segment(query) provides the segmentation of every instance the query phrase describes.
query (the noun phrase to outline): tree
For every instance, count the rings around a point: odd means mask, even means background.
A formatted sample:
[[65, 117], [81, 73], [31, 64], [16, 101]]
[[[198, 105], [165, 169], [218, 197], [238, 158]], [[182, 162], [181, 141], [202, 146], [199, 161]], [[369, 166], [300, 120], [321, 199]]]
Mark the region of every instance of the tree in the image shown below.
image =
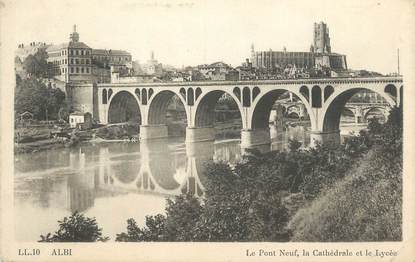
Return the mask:
[[23, 79], [17, 78], [16, 84], [15, 101], [15, 112], [22, 113], [26, 111], [33, 113], [35, 118], [39, 120], [50, 119], [57, 119], [59, 110], [62, 107], [66, 107], [65, 102], [65, 93], [59, 89], [55, 89], [49, 88], [41, 81], [33, 78], [31, 79]]
[[98, 225], [95, 218], [90, 218], [86, 217], [82, 214], [75, 212], [71, 216], [67, 217], [60, 221], [58, 221], [59, 225], [59, 229], [53, 234], [49, 233], [45, 235], [41, 235], [39, 242], [95, 242], [99, 241], [104, 242], [110, 238], [102, 236], [102, 229], [98, 227]]
[[192, 241], [197, 239], [197, 224], [200, 218], [202, 208], [199, 200], [189, 195], [181, 195], [174, 198], [173, 200], [167, 199], [166, 216], [161, 215], [151, 216], [146, 216], [146, 226], [142, 228], [138, 227], [134, 219], [127, 219], [127, 232], [117, 234], [116, 241], [125, 242], [156, 241]]
[[25, 59], [23, 63], [23, 67], [26, 71], [28, 73], [33, 76], [37, 77], [41, 77], [45, 78], [48, 77], [48, 67], [47, 60], [48, 56], [46, 50], [44, 49], [39, 49], [34, 55], [30, 55]]

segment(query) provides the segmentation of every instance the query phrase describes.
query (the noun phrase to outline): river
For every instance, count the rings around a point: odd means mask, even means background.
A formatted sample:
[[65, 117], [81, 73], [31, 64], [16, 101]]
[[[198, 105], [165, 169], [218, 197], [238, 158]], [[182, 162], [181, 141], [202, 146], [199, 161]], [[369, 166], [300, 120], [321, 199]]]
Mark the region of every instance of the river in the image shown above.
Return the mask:
[[[20, 154], [15, 156], [15, 236], [17, 241], [36, 241], [40, 239], [40, 235], [55, 231], [58, 225], [57, 221], [77, 210], [89, 217], [95, 217], [105, 236], [109, 236], [113, 242], [117, 233], [126, 231], [126, 220], [133, 217], [141, 227], [145, 224], [145, 215], [164, 213], [166, 198], [186, 192], [203, 197], [203, 175], [204, 163], [210, 160], [236, 163], [241, 157], [241, 151], [238, 139], [199, 143], [186, 145], [183, 137], [155, 141], [136, 143], [86, 143], [74, 148], [63, 148], [26, 154]], [[286, 147], [289, 139], [296, 139], [306, 146], [309, 142], [309, 135], [305, 127], [294, 126], [273, 134], [272, 150], [280, 150]]]

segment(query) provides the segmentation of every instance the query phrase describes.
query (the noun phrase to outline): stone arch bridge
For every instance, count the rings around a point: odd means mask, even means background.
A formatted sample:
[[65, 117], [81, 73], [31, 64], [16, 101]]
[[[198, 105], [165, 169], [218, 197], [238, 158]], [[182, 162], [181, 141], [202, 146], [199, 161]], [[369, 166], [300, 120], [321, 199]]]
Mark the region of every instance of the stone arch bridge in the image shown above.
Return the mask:
[[103, 124], [125, 121], [136, 118], [140, 123], [140, 139], [143, 140], [167, 137], [166, 112], [170, 99], [176, 95], [184, 105], [187, 120], [186, 137], [186, 142], [196, 142], [214, 140], [214, 109], [217, 102], [222, 95], [226, 93], [235, 101], [238, 107], [242, 121], [241, 140], [241, 148], [248, 148], [270, 144], [269, 116], [273, 106], [278, 97], [288, 91], [296, 95], [300, 100], [308, 114], [311, 122], [311, 145], [315, 142], [340, 141], [340, 134], [339, 127], [341, 114], [349, 99], [358, 92], [364, 90], [372, 91], [380, 95], [387, 102], [389, 107], [399, 106], [402, 102], [402, 94], [403, 84], [402, 77], [373, 77], [371, 78], [342, 78], [320, 79], [245, 81], [186, 82], [152, 83], [118, 83], [89, 85], [92, 91], [91, 100], [93, 116]]
[[[355, 124], [367, 122], [369, 116], [371, 112], [377, 111], [381, 114], [386, 118], [388, 117], [390, 108], [389, 104], [385, 102], [366, 102], [368, 103], [360, 102], [349, 102], [344, 105], [344, 110], [350, 113], [354, 118]], [[303, 103], [299, 101], [282, 101], [278, 102], [276, 107], [272, 108], [275, 110], [281, 110], [280, 114], [284, 116], [293, 116], [297, 118], [303, 118], [307, 116], [307, 112]], [[281, 105], [280, 108], [278, 105]]]

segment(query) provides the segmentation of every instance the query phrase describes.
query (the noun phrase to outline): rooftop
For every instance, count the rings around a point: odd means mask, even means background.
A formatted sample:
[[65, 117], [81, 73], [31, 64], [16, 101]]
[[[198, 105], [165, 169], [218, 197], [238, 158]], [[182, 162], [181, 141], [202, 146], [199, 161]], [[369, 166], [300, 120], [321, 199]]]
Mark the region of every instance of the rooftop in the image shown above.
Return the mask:
[[123, 55], [127, 56], [132, 55], [128, 52], [123, 50], [118, 50], [108, 49], [110, 50], [102, 49], [93, 49], [92, 51], [92, 55]]
[[46, 51], [50, 52], [53, 51], [57, 51], [62, 49], [71, 48], [78, 48], [91, 49], [89, 46], [82, 42], [68, 42], [66, 43], [65, 43], [57, 45], [52, 45], [47, 48]]

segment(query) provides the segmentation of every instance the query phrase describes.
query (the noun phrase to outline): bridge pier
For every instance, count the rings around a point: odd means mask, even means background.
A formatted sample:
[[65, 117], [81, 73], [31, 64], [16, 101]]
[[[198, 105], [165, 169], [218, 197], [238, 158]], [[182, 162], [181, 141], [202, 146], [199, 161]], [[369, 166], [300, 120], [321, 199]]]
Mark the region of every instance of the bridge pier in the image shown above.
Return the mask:
[[249, 149], [257, 149], [262, 152], [265, 152], [270, 151], [271, 140], [270, 135], [270, 128], [263, 128], [261, 129], [257, 129], [249, 130], [245, 129], [241, 130], [241, 148], [242, 150]]
[[164, 138], [168, 137], [168, 132], [167, 125], [141, 125], [140, 128], [140, 135], [139, 133], [140, 140], [155, 139]]
[[315, 147], [317, 143], [323, 144], [327, 143], [331, 143], [338, 144], [341, 142], [340, 131], [341, 130], [337, 130], [333, 131], [329, 131], [325, 132], [321, 131], [311, 131], [310, 134], [310, 147]]
[[186, 143], [190, 143], [208, 141], [214, 141], [215, 139], [215, 131], [214, 127], [187, 127], [186, 130]]
[[279, 132], [280, 132], [282, 131], [278, 129], [277, 125], [273, 124], [271, 124], [270, 127], [270, 137], [271, 141], [273, 139], [277, 139], [279, 134]]

